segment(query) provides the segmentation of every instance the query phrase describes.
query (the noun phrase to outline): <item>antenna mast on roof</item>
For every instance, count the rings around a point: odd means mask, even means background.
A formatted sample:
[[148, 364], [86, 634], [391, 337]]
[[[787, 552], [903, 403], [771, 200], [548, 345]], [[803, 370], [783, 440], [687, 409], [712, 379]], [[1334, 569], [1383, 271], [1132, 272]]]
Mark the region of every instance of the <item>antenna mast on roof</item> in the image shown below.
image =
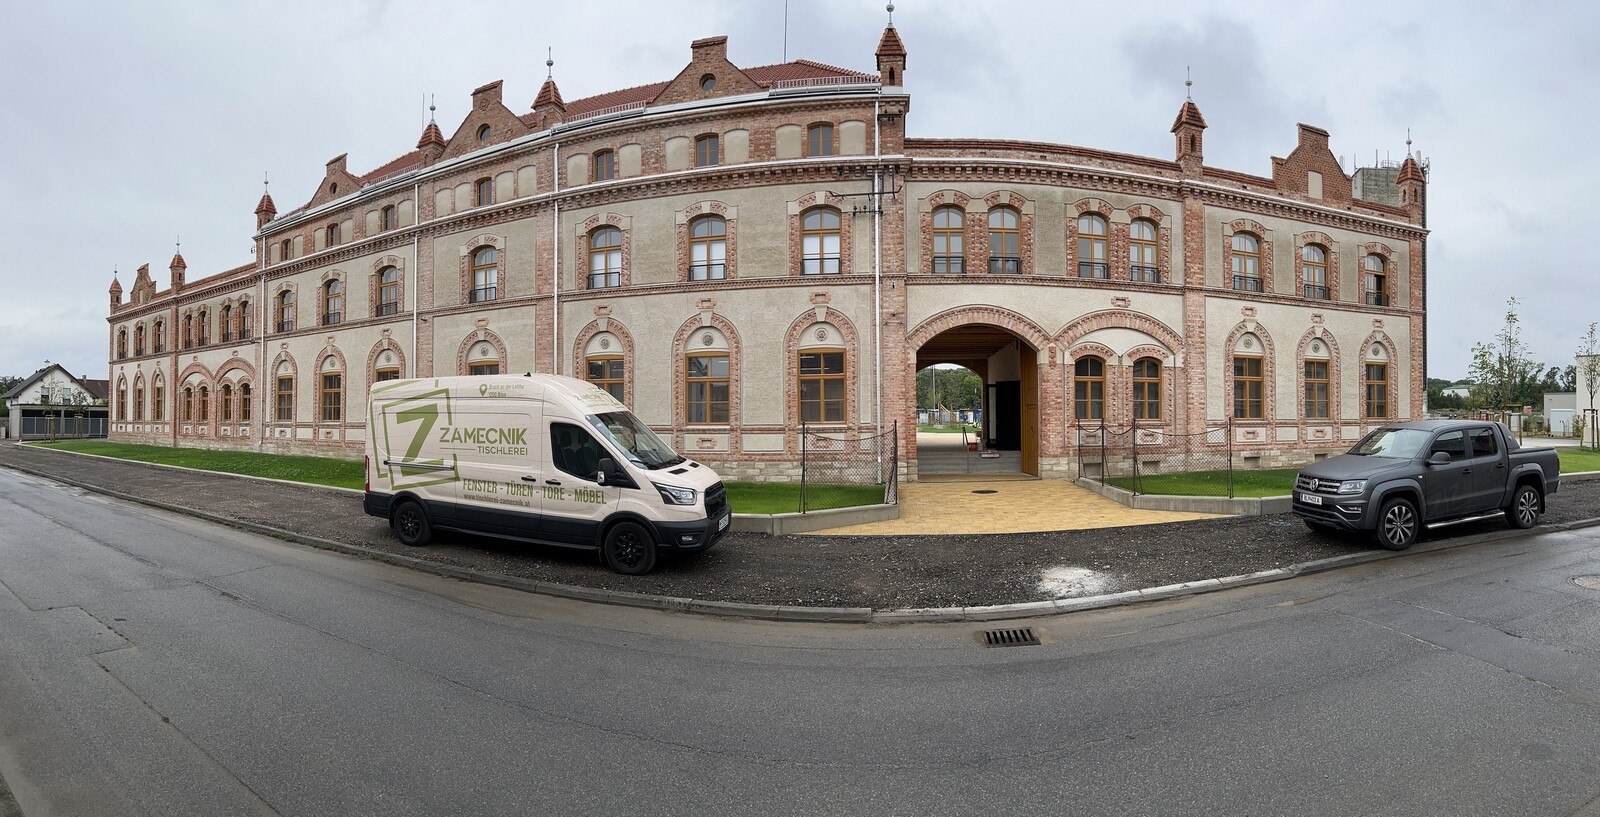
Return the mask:
[[1186, 65], [1186, 79], [1185, 83], [1186, 89], [1186, 100], [1192, 102], [1192, 78], [1190, 72], [1190, 67]]
[[788, 62], [787, 57], [787, 40], [788, 14], [789, 4], [788, 0], [784, 0], [784, 10], [782, 36], [782, 46], [783, 62]]
[[546, 63], [547, 69], [547, 81], [553, 80], [553, 49], [549, 46], [547, 46], [547, 59]]

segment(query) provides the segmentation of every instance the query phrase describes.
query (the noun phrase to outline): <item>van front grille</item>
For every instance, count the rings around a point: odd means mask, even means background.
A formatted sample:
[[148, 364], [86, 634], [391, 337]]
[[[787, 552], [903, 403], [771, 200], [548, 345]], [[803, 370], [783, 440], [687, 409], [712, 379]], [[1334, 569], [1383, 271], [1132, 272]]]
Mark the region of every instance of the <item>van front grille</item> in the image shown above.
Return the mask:
[[708, 518], [717, 518], [726, 507], [726, 496], [724, 484], [720, 481], [707, 488], [705, 495], [706, 508]]

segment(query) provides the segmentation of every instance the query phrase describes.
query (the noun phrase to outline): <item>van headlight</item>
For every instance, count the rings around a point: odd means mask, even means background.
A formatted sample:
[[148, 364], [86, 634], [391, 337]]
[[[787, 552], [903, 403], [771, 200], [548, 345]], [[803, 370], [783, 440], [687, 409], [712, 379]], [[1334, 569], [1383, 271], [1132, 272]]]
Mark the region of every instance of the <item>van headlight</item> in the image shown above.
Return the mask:
[[1338, 490], [1338, 494], [1361, 494], [1365, 489], [1368, 480], [1348, 480], [1340, 483]]
[[693, 489], [653, 483], [666, 504], [687, 506], [696, 504], [696, 491]]

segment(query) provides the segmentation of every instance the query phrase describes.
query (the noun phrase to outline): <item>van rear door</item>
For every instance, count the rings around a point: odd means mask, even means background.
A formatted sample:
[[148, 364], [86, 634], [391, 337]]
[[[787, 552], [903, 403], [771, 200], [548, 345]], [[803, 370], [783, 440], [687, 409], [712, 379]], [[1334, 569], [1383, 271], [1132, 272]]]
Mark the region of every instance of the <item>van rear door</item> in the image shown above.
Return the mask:
[[562, 544], [597, 545], [600, 526], [616, 505], [620, 489], [614, 485], [601, 485], [596, 479], [600, 458], [615, 457], [595, 436], [592, 431], [574, 420], [561, 417], [547, 417], [545, 441], [549, 446], [549, 459], [552, 465], [550, 476], [544, 482], [544, 519], [546, 538]]
[[452, 425], [440, 431], [440, 445], [457, 456], [460, 479], [456, 486], [456, 519], [461, 528], [499, 535], [538, 539], [544, 536], [541, 518], [543, 507], [542, 482], [548, 475], [543, 439], [539, 433], [543, 404], [530, 399], [488, 397], [457, 399]]

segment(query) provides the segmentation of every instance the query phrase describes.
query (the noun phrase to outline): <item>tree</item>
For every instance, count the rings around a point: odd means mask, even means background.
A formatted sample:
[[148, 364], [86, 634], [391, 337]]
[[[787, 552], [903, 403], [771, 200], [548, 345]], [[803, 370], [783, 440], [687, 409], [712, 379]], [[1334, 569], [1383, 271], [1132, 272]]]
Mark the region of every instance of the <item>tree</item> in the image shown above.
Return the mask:
[[[23, 382], [24, 378], [17, 376], [0, 375], [0, 394], [4, 394]], [[2, 402], [0, 402], [0, 417], [6, 417], [9, 413], [9, 408]]]
[[[1596, 395], [1600, 390], [1600, 323], [1591, 323], [1587, 331], [1580, 340], [1574, 371], [1575, 379], [1577, 374], [1581, 372], [1588, 400], [1585, 405], [1592, 408], [1596, 407]], [[1592, 433], [1596, 438], [1596, 447], [1600, 449], [1600, 425]]]
[[1540, 364], [1529, 357], [1527, 344], [1521, 337], [1520, 320], [1517, 310], [1520, 301], [1514, 296], [1507, 300], [1507, 309], [1502, 327], [1492, 341], [1475, 344], [1472, 351], [1472, 362], [1469, 374], [1478, 384], [1473, 390], [1472, 396], [1477, 404], [1485, 408], [1496, 409], [1532, 404], [1539, 393]]
[[[982, 384], [977, 375], [969, 369], [959, 367], [937, 369], [930, 367], [919, 372], [917, 376], [917, 407], [929, 409], [942, 407], [954, 410], [976, 409], [980, 407]], [[933, 393], [937, 382], [937, 394]]]

